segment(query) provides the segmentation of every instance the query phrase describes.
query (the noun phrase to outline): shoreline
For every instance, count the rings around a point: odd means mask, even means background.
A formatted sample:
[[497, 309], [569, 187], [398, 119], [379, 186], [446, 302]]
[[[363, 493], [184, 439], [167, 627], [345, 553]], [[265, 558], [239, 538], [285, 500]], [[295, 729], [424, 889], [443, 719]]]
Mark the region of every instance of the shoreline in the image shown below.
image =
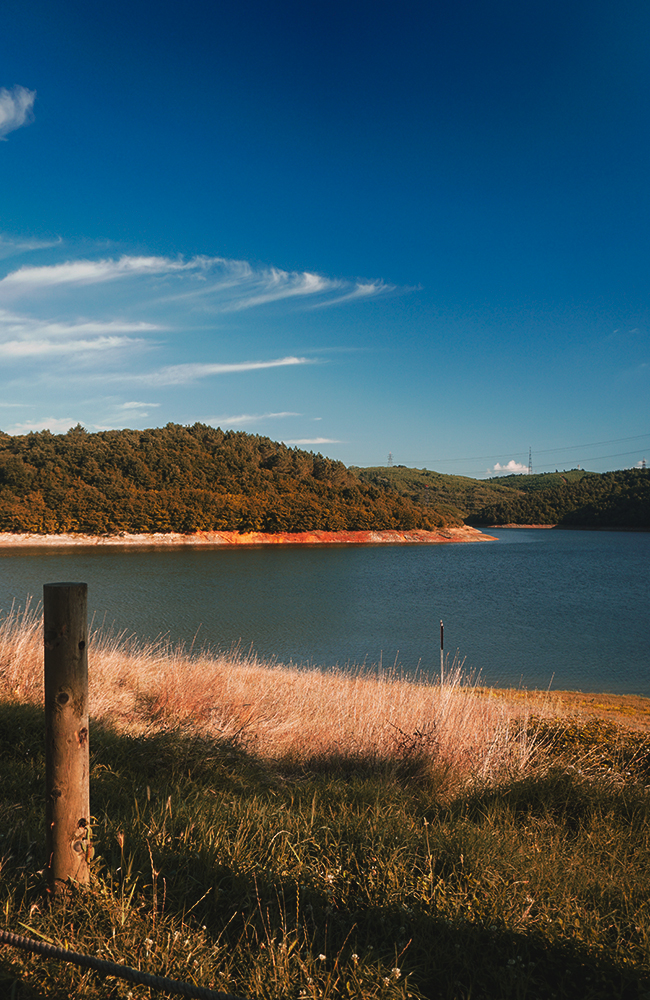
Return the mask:
[[554, 529], [558, 526], [555, 524], [521, 524], [507, 523], [498, 525], [494, 524], [487, 527], [490, 529], [508, 529], [515, 528], [538, 529]]
[[232, 547], [284, 544], [289, 545], [308, 545], [335, 544], [343, 545], [392, 544], [442, 544], [498, 540], [476, 528], [464, 525], [431, 531], [421, 530], [347, 531], [343, 532], [325, 531], [285, 532], [273, 534], [260, 532], [202, 531], [189, 534], [173, 533], [127, 533], [111, 535], [64, 534], [52, 535], [0, 532], [0, 549], [14, 548], [115, 547], [133, 548]]
[[522, 524], [509, 523], [505, 524], [494, 524], [486, 526], [489, 530], [502, 529], [552, 529], [574, 531], [599, 531], [622, 532], [649, 532], [650, 528], [642, 527], [614, 526], [570, 525], [554, 524]]

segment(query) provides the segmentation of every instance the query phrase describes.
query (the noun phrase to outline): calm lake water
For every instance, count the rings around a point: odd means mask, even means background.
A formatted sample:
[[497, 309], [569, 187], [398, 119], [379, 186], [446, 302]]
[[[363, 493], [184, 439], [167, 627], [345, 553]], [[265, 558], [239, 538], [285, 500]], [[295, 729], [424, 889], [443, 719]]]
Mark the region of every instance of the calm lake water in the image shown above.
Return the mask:
[[30, 594], [39, 602], [43, 583], [74, 579], [89, 583], [89, 612], [108, 626], [150, 639], [168, 633], [170, 638], [226, 650], [235, 645], [281, 662], [322, 666], [361, 664], [393, 666], [434, 675], [439, 671], [439, 621], [445, 620], [445, 652], [465, 659], [465, 666], [488, 684], [650, 694], [650, 533], [499, 529], [497, 542], [424, 546], [272, 546], [241, 549], [0, 551], [0, 609], [6, 613], [13, 600], [22, 605]]

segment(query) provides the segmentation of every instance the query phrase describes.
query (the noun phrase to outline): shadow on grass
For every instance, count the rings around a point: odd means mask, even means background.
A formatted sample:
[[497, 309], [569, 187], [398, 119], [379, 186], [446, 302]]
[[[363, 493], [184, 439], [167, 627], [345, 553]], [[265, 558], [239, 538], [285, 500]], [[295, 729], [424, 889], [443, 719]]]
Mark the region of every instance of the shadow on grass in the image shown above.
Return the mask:
[[[260, 759], [237, 740], [217, 741], [179, 730], [132, 737], [95, 723], [91, 732], [91, 795], [99, 852], [94, 888], [69, 902], [59, 935], [75, 933], [75, 947], [88, 951], [110, 935], [115, 912], [127, 897], [136, 931], [143, 940], [156, 925], [183, 926], [237, 951], [270, 955], [272, 941], [294, 941], [317, 962], [322, 953], [326, 965], [360, 962], [376, 967], [378, 983], [398, 965], [411, 995], [437, 1000], [552, 1000], [640, 1000], [648, 984], [640, 969], [571, 940], [554, 944], [537, 932], [527, 934], [466, 919], [448, 921], [418, 905], [397, 884], [380, 892], [372, 889], [372, 879], [382, 880], [379, 859], [383, 816], [398, 857], [400, 808], [428, 816], [429, 823], [480, 817], [506, 807], [514, 819], [540, 813], [560, 819], [567, 831], [604, 805], [603, 796], [573, 774], [557, 771], [440, 805], [416, 768], [411, 789], [405, 772], [386, 773], [386, 761], [317, 757], [306, 767], [281, 769]], [[22, 922], [51, 931], [53, 916], [42, 906], [44, 851], [44, 763], [42, 710], [22, 705], [0, 705], [0, 854], [5, 859], [0, 901]], [[0, 957], [0, 995], [22, 1000], [71, 995], [68, 988], [57, 993], [56, 979], [41, 994], [30, 985], [29, 967], [17, 968], [14, 950], [3, 947]], [[640, 799], [631, 794], [611, 796], [606, 807], [639, 811]], [[284, 992], [263, 982], [251, 997], [297, 997], [295, 984]], [[83, 996], [111, 997], [113, 986], [100, 984]], [[337, 996], [364, 996], [345, 989], [343, 977]]]
[[[450, 804], [442, 811], [454, 819], [477, 819], [493, 813], [507, 814], [511, 822], [518, 823], [540, 818], [561, 827], [565, 835], [574, 834], [584, 829], [596, 819], [607, 817], [609, 821], [622, 825], [642, 825], [650, 822], [650, 802], [647, 788], [637, 780], [623, 783], [615, 777], [584, 775], [574, 768], [568, 769], [556, 764], [541, 772], [517, 778], [494, 789], [482, 790], [465, 795]], [[439, 816], [441, 811], [437, 808], [432, 814]]]

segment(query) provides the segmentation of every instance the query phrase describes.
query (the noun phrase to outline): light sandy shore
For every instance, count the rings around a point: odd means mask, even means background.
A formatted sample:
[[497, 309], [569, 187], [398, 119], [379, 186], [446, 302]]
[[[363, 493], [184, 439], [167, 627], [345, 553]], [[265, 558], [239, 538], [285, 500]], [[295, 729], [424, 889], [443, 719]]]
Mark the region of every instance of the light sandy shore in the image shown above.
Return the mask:
[[507, 524], [493, 525], [488, 526], [493, 529], [500, 528], [518, 528], [551, 529], [555, 528], [557, 524], [521, 524], [505, 523]]
[[42, 535], [23, 533], [0, 533], [0, 548], [83, 547], [195, 547], [242, 546], [274, 544], [433, 544], [497, 540], [493, 537], [468, 526], [441, 529], [435, 532], [421, 530], [403, 531], [366, 531], [338, 532], [320, 531], [268, 534], [256, 532], [243, 533], [233, 532], [200, 532], [189, 534], [172, 533], [126, 534], [94, 536], [81, 534]]

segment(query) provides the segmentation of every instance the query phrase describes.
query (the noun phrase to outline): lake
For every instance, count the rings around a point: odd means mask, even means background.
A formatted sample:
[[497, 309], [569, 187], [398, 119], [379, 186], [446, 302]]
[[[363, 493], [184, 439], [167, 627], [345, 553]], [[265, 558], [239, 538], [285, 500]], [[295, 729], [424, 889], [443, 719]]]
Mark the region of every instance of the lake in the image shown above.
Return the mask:
[[420, 671], [432, 676], [440, 672], [439, 623], [445, 621], [445, 653], [465, 659], [465, 668], [491, 685], [650, 694], [650, 533], [496, 529], [497, 542], [439, 545], [295, 546], [174, 550], [134, 549], [0, 550], [0, 609], [6, 613], [14, 600], [23, 606], [28, 595], [40, 601], [43, 583], [69, 580], [89, 583], [89, 610], [95, 622], [148, 639], [167, 634], [173, 639], [224, 650], [236, 645], [281, 662], [323, 667], [362, 664]]

